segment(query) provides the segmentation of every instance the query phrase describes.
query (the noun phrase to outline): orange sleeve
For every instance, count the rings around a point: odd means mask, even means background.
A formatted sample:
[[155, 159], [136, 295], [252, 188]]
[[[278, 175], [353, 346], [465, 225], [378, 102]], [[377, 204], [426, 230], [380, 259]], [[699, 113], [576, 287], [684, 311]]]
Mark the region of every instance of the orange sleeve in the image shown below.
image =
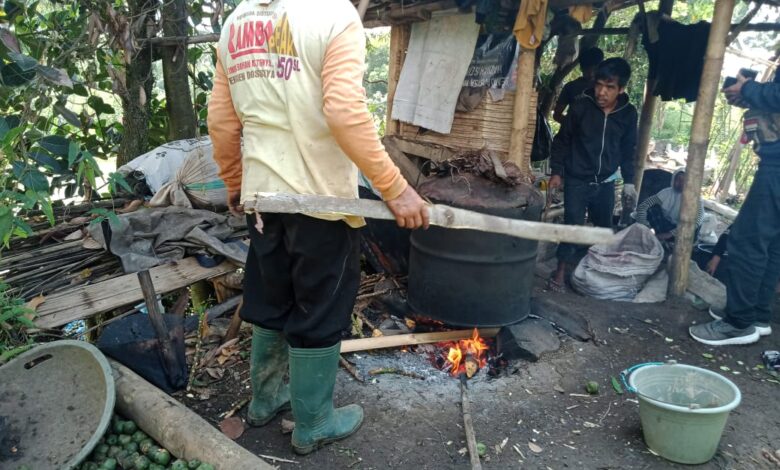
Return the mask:
[[227, 78], [218, 53], [214, 82], [210, 100], [208, 106], [208, 116], [207, 123], [213, 147], [213, 157], [220, 170], [219, 175], [230, 192], [240, 192], [242, 177], [241, 136], [242, 124], [236, 113], [231, 96]]
[[407, 188], [408, 184], [385, 150], [379, 138], [366, 103], [366, 97], [362, 83], [365, 66], [365, 39], [361, 23], [354, 22], [330, 42], [326, 50], [322, 71], [323, 93], [323, 110], [329, 127], [337, 142], [345, 153], [381, 193], [385, 200], [395, 199]]

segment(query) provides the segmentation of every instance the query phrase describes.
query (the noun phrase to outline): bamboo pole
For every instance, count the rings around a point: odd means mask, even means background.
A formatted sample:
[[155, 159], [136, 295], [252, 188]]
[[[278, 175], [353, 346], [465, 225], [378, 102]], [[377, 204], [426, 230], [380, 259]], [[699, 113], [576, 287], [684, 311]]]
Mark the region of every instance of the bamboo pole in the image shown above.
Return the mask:
[[692, 252], [698, 207], [701, 195], [704, 167], [709, 140], [709, 135], [726, 47], [726, 41], [736, 0], [717, 0], [708, 42], [700, 85], [693, 117], [684, 189], [682, 196], [680, 214], [671, 273], [672, 294], [679, 296], [684, 294], [688, 285], [689, 263]]
[[[141, 38], [139, 41], [142, 46], [148, 44], [160, 47], [171, 47], [186, 44], [190, 45], [195, 44], [213, 43], [218, 42], [220, 38], [220, 34], [204, 34], [200, 35], [167, 37], [156, 37], [145, 39]], [[626, 35], [630, 32], [628, 27], [613, 27], [609, 28], [599, 28], [585, 29], [567, 36], [610, 35]], [[741, 28], [739, 24], [731, 25], [732, 31], [747, 32], [769, 32], [780, 31], [780, 23], [753, 23]], [[420, 7], [408, 7], [405, 9], [408, 13], [412, 8], [417, 8], [414, 12], [427, 11], [435, 11], [442, 8], [441, 4], [430, 10], [425, 9], [432, 7], [425, 5]], [[379, 25], [385, 26], [390, 25], [386, 20]], [[442, 5], [455, 7], [455, 2]], [[419, 16], [419, 21], [423, 21], [423, 17]], [[394, 16], [390, 16], [391, 21]]]
[[517, 165], [526, 174], [530, 173], [530, 154], [526, 156], [526, 141], [533, 130], [529, 123], [530, 108], [534, 85], [534, 75], [536, 56], [536, 50], [522, 50], [518, 56], [517, 77], [517, 89], [514, 104], [512, 130], [510, 140], [509, 159]]
[[715, 193], [713, 195], [720, 203], [728, 194], [729, 189], [735, 177], [744, 145], [739, 138], [737, 139], [729, 153], [728, 159], [729, 161], [727, 169], [724, 175], [718, 183]]
[[[452, 207], [440, 204], [431, 204], [428, 208], [431, 225], [454, 229], [467, 229], [506, 235], [533, 240], [559, 242], [587, 245], [607, 243], [615, 236], [610, 229], [583, 226], [554, 224], [505, 218]], [[395, 220], [394, 215], [383, 201], [340, 198], [325, 196], [260, 193], [245, 203], [244, 208], [259, 213], [328, 214], [348, 215], [383, 220]]]
[[[637, 192], [641, 191], [643, 176], [649, 145], [655, 112], [657, 105], [657, 98], [653, 93], [656, 83], [656, 79], [648, 79], [645, 86], [644, 99], [640, 116], [634, 165], [635, 169], [635, 175], [634, 182]], [[671, 16], [674, 4], [674, 0], [663, 0], [659, 6], [659, 11], [664, 14]]]
[[195, 459], [215, 464], [217, 469], [244, 470], [272, 470], [276, 468], [268, 464], [227, 437], [212, 425], [178, 401], [163, 392], [123, 365], [109, 358], [111, 366], [116, 390], [116, 410], [137, 423], [141, 429], [171, 452], [175, 457], [190, 460]]

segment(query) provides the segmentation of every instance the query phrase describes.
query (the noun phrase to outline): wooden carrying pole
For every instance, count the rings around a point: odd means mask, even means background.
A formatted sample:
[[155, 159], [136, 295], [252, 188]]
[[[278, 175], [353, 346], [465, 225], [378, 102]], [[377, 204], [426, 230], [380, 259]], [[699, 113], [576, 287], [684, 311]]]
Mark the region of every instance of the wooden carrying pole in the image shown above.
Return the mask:
[[[610, 229], [580, 226], [553, 224], [504, 218], [438, 204], [429, 205], [430, 224], [455, 229], [468, 229], [500, 234], [533, 240], [590, 245], [610, 242], [614, 235]], [[256, 195], [254, 201], [250, 200], [244, 205], [245, 209], [259, 213], [332, 214], [338, 214], [385, 220], [396, 220], [392, 213], [384, 202], [371, 200], [338, 198], [326, 196], [261, 193]]]
[[[656, 79], [648, 79], [645, 85], [644, 100], [642, 105], [638, 131], [635, 158], [635, 176], [634, 183], [638, 193], [641, 189], [644, 169], [650, 141], [653, 122], [653, 118], [655, 113], [658, 99], [653, 93], [656, 83]], [[658, 10], [665, 15], [672, 15], [674, 0], [662, 0]]]
[[530, 155], [526, 155], [526, 144], [530, 133], [534, 132], [529, 120], [531, 101], [534, 85], [534, 75], [536, 55], [536, 50], [523, 50], [519, 53], [517, 71], [517, 90], [515, 96], [509, 154], [509, 160], [515, 163], [525, 173], [530, 173]]
[[682, 195], [679, 222], [676, 239], [671, 276], [672, 294], [679, 296], [684, 294], [688, 285], [689, 264], [692, 252], [698, 207], [700, 201], [705, 161], [707, 152], [710, 130], [726, 47], [726, 41], [736, 0], [717, 0], [708, 42], [700, 85], [693, 117], [684, 189]]

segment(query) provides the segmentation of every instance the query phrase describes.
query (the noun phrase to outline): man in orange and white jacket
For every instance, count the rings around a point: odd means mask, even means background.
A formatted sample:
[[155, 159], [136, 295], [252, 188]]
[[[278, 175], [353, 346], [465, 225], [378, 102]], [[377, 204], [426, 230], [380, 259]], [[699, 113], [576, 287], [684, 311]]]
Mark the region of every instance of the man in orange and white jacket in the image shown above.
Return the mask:
[[[216, 160], [228, 189], [229, 205], [233, 212], [260, 193], [277, 192], [357, 198], [359, 168], [378, 189], [402, 228], [428, 227], [427, 206], [401, 175], [381, 144], [366, 105], [362, 81], [365, 68], [365, 36], [359, 16], [349, 0], [244, 0], [226, 20], [218, 47], [214, 87], [209, 107], [208, 123]], [[242, 318], [254, 325], [251, 360], [252, 399], [246, 420], [252, 425], [265, 425], [281, 411], [291, 408], [297, 425], [291, 439], [294, 451], [303, 454], [354, 433], [363, 421], [363, 410], [357, 405], [333, 408], [333, 391], [339, 359], [341, 332], [350, 325], [351, 314], [360, 280], [358, 228], [364, 224], [363, 219], [334, 214], [263, 214], [247, 214], [251, 245], [246, 266]], [[283, 381], [289, 361], [289, 388]]]

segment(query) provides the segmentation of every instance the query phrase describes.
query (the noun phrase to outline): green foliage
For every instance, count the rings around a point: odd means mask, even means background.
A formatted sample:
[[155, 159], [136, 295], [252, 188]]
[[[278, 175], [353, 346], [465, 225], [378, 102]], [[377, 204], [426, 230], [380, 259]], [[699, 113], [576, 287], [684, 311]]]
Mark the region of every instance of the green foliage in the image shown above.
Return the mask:
[[384, 135], [386, 120], [389, 64], [390, 44], [390, 31], [367, 32], [366, 43], [367, 52], [366, 57], [367, 69], [364, 79], [364, 86], [366, 90], [369, 110], [372, 114], [376, 126], [380, 135]]
[[87, 196], [97, 189], [102, 173], [95, 156], [105, 159], [113, 155], [118, 144], [122, 127], [117, 118], [114, 93], [117, 66], [121, 63], [121, 56], [99, 47], [94, 15], [78, 1], [42, 1], [14, 3], [13, 14], [0, 18], [0, 162], [3, 170], [0, 180], [0, 202], [4, 206], [0, 212], [0, 249], [8, 246], [11, 238], [29, 235], [31, 230], [22, 220], [25, 212], [38, 209], [44, 212], [53, 225], [52, 194], [62, 197]]
[[23, 300], [8, 294], [8, 287], [5, 283], [0, 283], [0, 365], [1, 365], [30, 348], [33, 344], [33, 338], [25, 331], [29, 328], [35, 328], [35, 324], [31, 321], [34, 316], [34, 311], [26, 307]]

